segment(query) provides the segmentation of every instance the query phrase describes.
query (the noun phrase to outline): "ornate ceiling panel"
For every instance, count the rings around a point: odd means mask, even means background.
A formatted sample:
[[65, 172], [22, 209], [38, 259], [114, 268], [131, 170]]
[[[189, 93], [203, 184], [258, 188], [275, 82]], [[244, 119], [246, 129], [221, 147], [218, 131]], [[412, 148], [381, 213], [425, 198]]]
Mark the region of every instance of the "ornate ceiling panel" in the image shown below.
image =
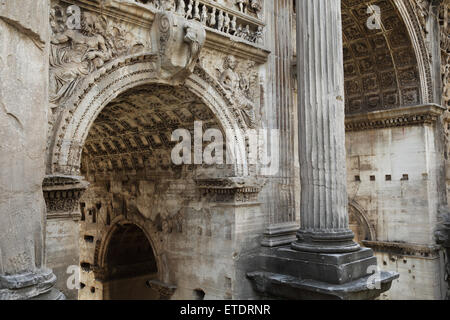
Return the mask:
[[82, 171], [92, 173], [104, 173], [115, 170], [123, 171], [138, 170], [145, 168], [155, 169], [157, 168], [168, 169], [171, 165], [170, 157], [171, 151], [176, 142], [171, 142], [172, 132], [177, 129], [186, 129], [190, 131], [193, 138], [194, 121], [203, 121], [203, 131], [212, 128], [220, 128], [216, 119], [210, 109], [184, 87], [174, 87], [162, 85], [151, 85], [133, 89], [119, 96], [104, 108], [92, 126], [83, 151]]
[[[347, 114], [387, 109], [418, 104], [422, 102], [419, 74], [414, 50], [405, 25], [396, 7], [391, 0], [368, 1], [364, 0], [342, 0], [342, 10], [344, 49], [345, 87], [346, 95], [346, 110]], [[373, 14], [367, 12], [369, 5], [375, 5], [380, 8], [379, 21], [380, 28], [368, 28], [367, 23]]]

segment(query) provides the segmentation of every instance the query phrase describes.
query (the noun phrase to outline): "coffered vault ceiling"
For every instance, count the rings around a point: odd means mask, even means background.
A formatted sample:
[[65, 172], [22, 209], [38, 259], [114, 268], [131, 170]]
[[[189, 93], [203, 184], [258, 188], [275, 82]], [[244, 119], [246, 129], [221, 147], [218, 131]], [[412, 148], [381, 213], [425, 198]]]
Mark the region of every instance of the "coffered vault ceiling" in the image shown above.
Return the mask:
[[[379, 110], [418, 104], [422, 101], [420, 90], [420, 82], [416, 60], [413, 47], [405, 25], [397, 9], [392, 0], [371, 1], [363, 0], [342, 0], [342, 9], [344, 52], [346, 107], [347, 114]], [[367, 9], [370, 4], [376, 5], [380, 8], [381, 28], [372, 30], [367, 27], [367, 22], [371, 15], [367, 13]]]
[[154, 84], [136, 88], [126, 92], [115, 99], [104, 108], [92, 126], [83, 150], [82, 171], [92, 173], [104, 173], [115, 170], [121, 171], [136, 170], [147, 168], [153, 169], [158, 168], [168, 169], [170, 165], [170, 152], [176, 142], [171, 142], [171, 136], [173, 131], [180, 128], [190, 130], [193, 138], [194, 121], [202, 121], [204, 130], [211, 128], [220, 128], [214, 115], [207, 106], [185, 88]]

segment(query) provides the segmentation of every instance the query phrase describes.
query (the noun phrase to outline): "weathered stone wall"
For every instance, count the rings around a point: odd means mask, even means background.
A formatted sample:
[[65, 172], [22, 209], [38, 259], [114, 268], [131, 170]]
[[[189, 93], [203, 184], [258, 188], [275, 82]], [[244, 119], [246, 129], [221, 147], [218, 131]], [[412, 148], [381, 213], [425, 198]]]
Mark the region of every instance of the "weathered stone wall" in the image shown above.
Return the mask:
[[[165, 176], [160, 172], [151, 178], [129, 175], [107, 181], [96, 181], [82, 198], [82, 216], [80, 238], [80, 261], [92, 265], [92, 271], [82, 270], [81, 282], [86, 286], [79, 293], [79, 299], [101, 299], [105, 285], [96, 280], [96, 265], [101, 265], [102, 252], [97, 249], [108, 245], [106, 238], [111, 227], [122, 218], [138, 224], [150, 238], [159, 268], [157, 278], [160, 282], [178, 286], [172, 299], [196, 299], [194, 290], [199, 289], [205, 291], [205, 299], [225, 299], [251, 297], [251, 290], [243, 274], [238, 274], [237, 267], [239, 261], [258, 249], [264, 224], [264, 217], [258, 209], [259, 203], [248, 203], [244, 209], [237, 209], [236, 203], [225, 200], [217, 202], [200, 192], [192, 178], [192, 174], [185, 174], [181, 180]], [[90, 291], [92, 287], [96, 288], [95, 292]], [[152, 279], [143, 277], [142, 281]]]
[[[375, 239], [362, 239], [387, 243], [375, 245], [371, 242], [366, 244], [376, 251], [380, 268], [399, 272], [400, 276], [386, 297], [392, 299], [442, 299], [443, 280], [442, 257], [439, 249], [435, 244], [434, 233], [437, 223], [438, 207], [445, 192], [439, 185], [440, 173], [439, 160], [441, 155], [436, 146], [437, 133], [435, 125], [423, 125], [407, 126], [350, 132], [346, 135], [347, 153], [348, 185], [349, 199], [364, 209], [364, 214], [370, 228], [375, 231]], [[401, 245], [406, 247], [402, 250], [393, 251], [391, 246], [396, 247]]]
[[55, 285], [65, 295], [67, 299], [76, 299], [78, 296], [78, 278], [75, 276], [79, 273], [75, 267], [79, 266], [79, 220], [68, 217], [55, 217], [47, 219], [46, 232], [46, 243], [47, 264], [52, 267], [53, 271], [57, 276], [57, 281]]

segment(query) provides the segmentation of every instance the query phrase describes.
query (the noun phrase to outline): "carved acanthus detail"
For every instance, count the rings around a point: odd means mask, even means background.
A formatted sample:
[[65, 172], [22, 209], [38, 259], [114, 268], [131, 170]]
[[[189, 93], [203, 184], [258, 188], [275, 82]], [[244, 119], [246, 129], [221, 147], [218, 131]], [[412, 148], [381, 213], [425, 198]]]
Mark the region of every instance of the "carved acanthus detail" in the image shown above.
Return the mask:
[[88, 182], [84, 181], [79, 177], [63, 176], [48, 176], [44, 179], [43, 186], [44, 196], [47, 208], [47, 218], [56, 217], [70, 217], [76, 220], [80, 218], [79, 205], [79, 199], [87, 188], [89, 184]]

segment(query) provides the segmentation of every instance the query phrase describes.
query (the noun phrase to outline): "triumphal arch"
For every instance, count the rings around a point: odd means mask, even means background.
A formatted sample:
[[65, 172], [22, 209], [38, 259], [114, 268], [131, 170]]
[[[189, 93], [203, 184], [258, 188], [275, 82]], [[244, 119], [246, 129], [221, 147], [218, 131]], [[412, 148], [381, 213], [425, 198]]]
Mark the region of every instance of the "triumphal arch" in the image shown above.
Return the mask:
[[0, 160], [0, 299], [255, 299], [260, 298], [319, 299], [448, 299], [450, 228], [448, 170], [450, 1], [446, 0], [24, 0], [2, 0], [0, 8]]

